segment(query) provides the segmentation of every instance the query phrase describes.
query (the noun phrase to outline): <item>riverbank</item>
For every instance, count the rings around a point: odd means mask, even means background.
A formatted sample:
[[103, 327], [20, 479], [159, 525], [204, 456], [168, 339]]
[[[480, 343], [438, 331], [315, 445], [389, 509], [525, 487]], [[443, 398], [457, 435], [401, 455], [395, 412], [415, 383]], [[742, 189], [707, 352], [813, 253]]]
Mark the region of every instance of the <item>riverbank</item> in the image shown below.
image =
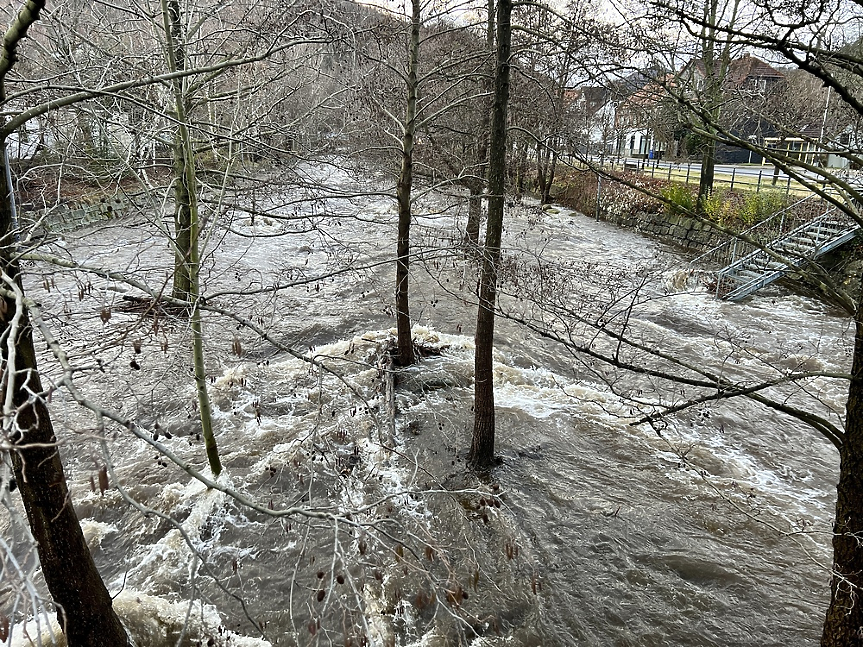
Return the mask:
[[[811, 217], [813, 210], [819, 208], [819, 203], [802, 200], [784, 204], [768, 193], [757, 194], [740, 191], [718, 190], [708, 207], [712, 219], [706, 221], [689, 216], [684, 212], [694, 207], [694, 196], [690, 188], [673, 182], [631, 174], [622, 174], [621, 178], [626, 184], [606, 178], [599, 179], [591, 171], [579, 171], [568, 174], [555, 185], [554, 200], [562, 205], [623, 228], [631, 229], [682, 250], [693, 258], [734, 239], [734, 235], [717, 229], [713, 222], [735, 233], [744, 232], [780, 209], [788, 209], [790, 219], [804, 221]], [[849, 243], [821, 257], [820, 263], [840, 286], [852, 295], [860, 290], [860, 277], [863, 270], [863, 243], [858, 240]], [[792, 273], [783, 281], [790, 289], [807, 294], [819, 294], [800, 274]], [[706, 262], [704, 269], [719, 269]]]

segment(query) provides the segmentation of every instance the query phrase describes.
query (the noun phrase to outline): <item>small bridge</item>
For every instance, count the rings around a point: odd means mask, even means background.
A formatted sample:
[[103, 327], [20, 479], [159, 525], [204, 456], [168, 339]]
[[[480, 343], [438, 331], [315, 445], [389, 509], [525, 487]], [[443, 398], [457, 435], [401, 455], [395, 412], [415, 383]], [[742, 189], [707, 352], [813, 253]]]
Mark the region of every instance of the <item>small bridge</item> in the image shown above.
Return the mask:
[[[706, 252], [692, 261], [689, 266], [709, 264], [723, 266], [716, 274], [716, 297], [724, 300], [739, 301], [777, 279], [853, 239], [861, 229], [860, 224], [834, 206], [828, 205], [813, 197], [807, 197], [780, 211], [749, 229], [741, 232], [740, 236]], [[805, 212], [808, 216], [793, 215]]]

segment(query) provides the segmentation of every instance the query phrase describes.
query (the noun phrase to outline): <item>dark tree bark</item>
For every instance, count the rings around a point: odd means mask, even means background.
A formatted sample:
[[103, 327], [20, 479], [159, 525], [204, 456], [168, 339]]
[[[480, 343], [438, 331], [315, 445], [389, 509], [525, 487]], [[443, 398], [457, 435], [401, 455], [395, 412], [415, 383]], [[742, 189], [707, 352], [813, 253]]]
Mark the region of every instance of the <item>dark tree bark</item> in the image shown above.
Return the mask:
[[415, 139], [418, 84], [417, 76], [419, 59], [421, 10], [420, 0], [412, 0], [412, 16], [409, 41], [409, 66], [406, 84], [406, 112], [402, 144], [402, 154], [401, 169], [397, 186], [398, 218], [398, 230], [396, 276], [397, 363], [403, 366], [409, 365], [415, 362], [409, 310], [409, 296], [410, 232], [412, 213], [413, 152]]
[[189, 270], [189, 260], [191, 248], [191, 207], [190, 192], [186, 180], [187, 175], [182, 139], [177, 135], [173, 148], [174, 184], [174, 202], [175, 249], [174, 272], [172, 290], [172, 298], [188, 301], [190, 297], [191, 280]]
[[516, 157], [514, 173], [514, 180], [516, 192], [520, 195], [525, 193], [526, 187], [526, 180], [528, 176], [528, 142], [522, 137], [516, 144]]
[[699, 183], [698, 202], [698, 208], [699, 212], [704, 213], [707, 201], [712, 193], [715, 175], [715, 166], [716, 144], [714, 138], [708, 138], [702, 153], [701, 171]]
[[551, 203], [551, 190], [555, 179], [557, 159], [558, 155], [556, 142], [551, 146], [537, 142], [537, 190], [542, 205]]
[[[130, 644], [127, 635], [112, 607], [111, 598], [101, 579], [86, 543], [70, 497], [49, 413], [43, 398], [29, 318], [25, 307], [6, 295], [0, 302], [0, 325], [14, 336], [14, 357], [10, 357], [7, 344], [2, 344], [2, 367], [5, 380], [11, 381], [16, 414], [9, 439], [14, 445], [12, 459], [15, 476], [38, 552], [43, 575], [50, 593], [58, 609], [58, 620], [71, 646], [116, 647]], [[15, 247], [16, 229], [12, 188], [7, 179], [6, 132], [5, 128], [0, 137], [0, 267], [23, 294]], [[5, 34], [0, 62], [0, 103], [5, 102], [5, 77], [14, 64], [18, 45], [44, 8], [44, 0], [29, 0]]]
[[[33, 537], [36, 541], [43, 575], [52, 598], [57, 607], [57, 617], [69, 645], [93, 647], [116, 647], [130, 644], [126, 632], [112, 607], [112, 600], [99, 574], [85, 540], [69, 494], [55, 436], [47, 407], [41, 397], [30, 397], [30, 393], [41, 394], [42, 388], [37, 370], [31, 330], [25, 313], [21, 320], [15, 347], [15, 381], [14, 404], [17, 410], [13, 439], [15, 450], [12, 456], [14, 471]], [[15, 312], [15, 300], [4, 298], [5, 309], [0, 318], [0, 325], [8, 327]], [[8, 354], [4, 343], [3, 350], [4, 369], [8, 370]], [[1, 217], [6, 232], [8, 208], [4, 207]], [[16, 269], [6, 262], [6, 271], [17, 277]]]
[[478, 182], [473, 184], [469, 187], [468, 210], [468, 218], [465, 233], [465, 245], [468, 251], [474, 251], [478, 248], [482, 211], [482, 183]]
[[[175, 174], [182, 170], [183, 175], [174, 178], [177, 187], [185, 187], [184, 199], [182, 212], [189, 220], [182, 223], [183, 237], [188, 233], [188, 243], [180, 246], [180, 230], [177, 231], [178, 245], [176, 263], [182, 255], [182, 267], [176, 267], [175, 279], [182, 274], [187, 280], [188, 290], [185, 298], [189, 301], [190, 309], [189, 323], [192, 336], [192, 351], [197, 398], [206, 453], [212, 474], [217, 478], [222, 470], [217, 444], [214, 433], [211, 404], [209, 399], [203, 349], [203, 330], [200, 308], [201, 304], [200, 281], [200, 252], [199, 247], [200, 225], [197, 194], [197, 185], [194, 148], [187, 122], [188, 113], [185, 94], [178, 78], [173, 85], [177, 127], [175, 142]], [[178, 70], [175, 55], [183, 57], [183, 48], [176, 36], [181, 33], [180, 12], [178, 0], [162, 0], [163, 25], [166, 39], [169, 66], [172, 72]]]
[[475, 416], [472, 443], [467, 462], [473, 469], [487, 469], [494, 465], [495, 422], [493, 376], [493, 355], [495, 307], [497, 296], [497, 268], [500, 259], [506, 177], [506, 150], [508, 105], [510, 86], [511, 20], [512, 0], [499, 0], [497, 10], [497, 58], [489, 151], [488, 178], [488, 215], [482, 269], [475, 341]]
[[833, 538], [833, 576], [831, 582], [831, 601], [826, 615], [821, 642], [822, 647], [849, 647], [863, 644], [863, 561], [863, 547], [860, 539], [863, 535], [863, 306], [863, 293], [860, 293], [855, 314], [855, 342], [851, 378], [846, 406], [846, 419], [844, 439], [840, 453], [840, 474], [837, 489], [836, 513]]
[[702, 106], [707, 115], [704, 125], [707, 131], [706, 143], [702, 153], [702, 162], [697, 203], [698, 210], [703, 214], [708, 200], [713, 191], [715, 172], [717, 125], [719, 121], [723, 99], [723, 85], [727, 75], [731, 57], [730, 42], [721, 43], [716, 39], [720, 29], [719, 21], [724, 19], [728, 21], [728, 29], [735, 25], [737, 17], [737, 4], [729, 16], [722, 16], [723, 11], [718, 0], [705, 0], [703, 8], [703, 17], [704, 23], [700, 37], [702, 41], [702, 59], [705, 69], [705, 73]]

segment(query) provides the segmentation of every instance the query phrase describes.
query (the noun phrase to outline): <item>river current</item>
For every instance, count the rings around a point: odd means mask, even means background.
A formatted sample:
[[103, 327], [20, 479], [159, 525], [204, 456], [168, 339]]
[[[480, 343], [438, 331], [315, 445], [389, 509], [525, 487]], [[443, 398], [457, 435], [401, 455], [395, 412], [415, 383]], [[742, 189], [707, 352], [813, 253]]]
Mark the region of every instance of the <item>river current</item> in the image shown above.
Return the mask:
[[[395, 202], [373, 192], [378, 182], [323, 165], [305, 172], [351, 199], [289, 191], [259, 203], [270, 215], [222, 215], [208, 224], [203, 273], [208, 305], [234, 312], [265, 332], [281, 349], [235, 319], [209, 311], [205, 316], [207, 367], [226, 488], [260, 504], [258, 511], [201, 484], [156, 450], [155, 441], [206, 473], [184, 318], [130, 307], [141, 292], [121, 281], [32, 262], [27, 288], [70, 357], [82, 395], [139, 424], [150, 444], [112, 423], [105, 426], [60, 388], [50, 404], [76, 508], [116, 607], [139, 645], [550, 645], [646, 646], [815, 645], [829, 595], [830, 533], [839, 457], [830, 443], [799, 421], [744, 399], [705, 401], [655, 425], [631, 423], [662, 405], [677, 405], [698, 391], [609, 368], [536, 333], [537, 328], [600, 351], [614, 352], [615, 344], [596, 329], [597, 322], [688, 363], [740, 380], [771, 379], [786, 370], [847, 371], [850, 339], [847, 319], [819, 301], [771, 286], [740, 305], [716, 301], [686, 270], [687, 258], [655, 241], [566, 210], [510, 203], [506, 218], [501, 310], [534, 326], [499, 318], [496, 342], [497, 451], [503, 461], [487, 478], [469, 474], [464, 465], [471, 432], [476, 265], [456, 249], [466, 210], [459, 200], [431, 194], [417, 203], [411, 297], [420, 362], [395, 377], [395, 430], [389, 425], [384, 354], [391, 340]], [[111, 268], [167, 292], [171, 254], [157, 223], [143, 211], [48, 243], [47, 251], [80, 263]], [[813, 377], [797, 387], [777, 387], [772, 394], [838, 422], [844, 408], [842, 381]], [[23, 616], [43, 608], [34, 591], [7, 595], [3, 612], [14, 617], [10, 644], [25, 645]], [[22, 526], [5, 514], [0, 524], [22, 570], [36, 568]], [[40, 363], [47, 380], [60, 378], [57, 363], [44, 351]], [[624, 348], [619, 357], [644, 364], [655, 360]], [[304, 512], [281, 517], [269, 515], [293, 506]]]

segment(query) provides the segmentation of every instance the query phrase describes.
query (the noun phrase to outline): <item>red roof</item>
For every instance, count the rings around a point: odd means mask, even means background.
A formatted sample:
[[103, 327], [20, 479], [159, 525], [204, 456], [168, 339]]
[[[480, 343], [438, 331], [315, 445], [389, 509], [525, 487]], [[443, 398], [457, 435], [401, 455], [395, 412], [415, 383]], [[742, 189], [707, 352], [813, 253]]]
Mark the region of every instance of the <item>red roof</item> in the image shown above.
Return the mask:
[[733, 87], [738, 87], [743, 85], [749, 79], [774, 79], [778, 80], [784, 78], [784, 74], [763, 61], [753, 56], [747, 54], [742, 57], [731, 62], [728, 71], [726, 79], [726, 83]]

